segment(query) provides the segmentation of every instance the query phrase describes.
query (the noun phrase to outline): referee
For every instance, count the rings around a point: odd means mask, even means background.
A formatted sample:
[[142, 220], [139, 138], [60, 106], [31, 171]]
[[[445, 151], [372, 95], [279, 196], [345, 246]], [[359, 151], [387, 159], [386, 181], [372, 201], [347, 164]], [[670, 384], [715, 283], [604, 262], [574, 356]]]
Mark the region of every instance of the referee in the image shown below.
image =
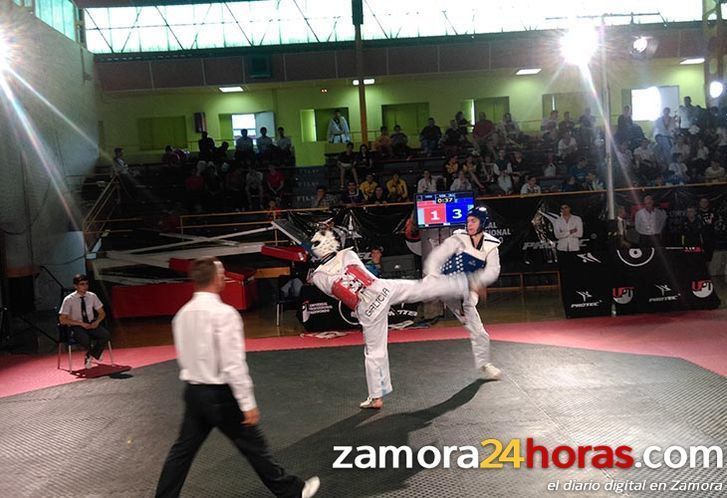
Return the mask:
[[161, 473], [156, 492], [156, 497], [178, 497], [196, 453], [213, 428], [221, 430], [247, 459], [262, 481], [275, 496], [290, 498], [309, 498], [315, 495], [319, 486], [319, 477], [313, 477], [304, 482], [298, 477], [288, 474], [273, 459], [258, 423], [260, 416], [256, 403], [245, 357], [243, 323], [239, 314], [235, 309], [221, 301], [220, 294], [225, 284], [224, 266], [217, 258], [207, 257], [193, 261], [189, 274], [195, 286], [195, 292], [191, 300], [182, 307], [172, 321], [174, 340], [180, 371], [180, 379], [188, 384], [184, 393], [185, 413], [178, 438], [170, 450]]

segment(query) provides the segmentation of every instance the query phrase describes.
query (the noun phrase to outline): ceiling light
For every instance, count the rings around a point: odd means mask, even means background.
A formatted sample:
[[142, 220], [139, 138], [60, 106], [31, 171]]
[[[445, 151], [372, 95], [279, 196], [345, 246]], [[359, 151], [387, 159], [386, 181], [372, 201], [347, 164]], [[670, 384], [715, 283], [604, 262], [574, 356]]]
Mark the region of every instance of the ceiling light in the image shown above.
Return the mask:
[[687, 58], [681, 61], [680, 64], [682, 65], [686, 65], [703, 64], [705, 60], [703, 57], [698, 57], [696, 58]]
[[240, 86], [233, 86], [229, 87], [219, 87], [219, 90], [223, 93], [227, 93], [242, 92], [245, 90]]
[[594, 28], [586, 26], [581, 26], [570, 30], [564, 34], [561, 40], [561, 53], [566, 63], [581, 66], [587, 66], [598, 45], [598, 34]]
[[724, 86], [722, 82], [718, 81], [712, 81], [709, 85], [709, 94], [712, 99], [716, 99], [720, 97], [724, 90]]
[[522, 68], [524, 69], [519, 69], [515, 74], [519, 76], [524, 75], [532, 75], [537, 74], [541, 72], [542, 68]]

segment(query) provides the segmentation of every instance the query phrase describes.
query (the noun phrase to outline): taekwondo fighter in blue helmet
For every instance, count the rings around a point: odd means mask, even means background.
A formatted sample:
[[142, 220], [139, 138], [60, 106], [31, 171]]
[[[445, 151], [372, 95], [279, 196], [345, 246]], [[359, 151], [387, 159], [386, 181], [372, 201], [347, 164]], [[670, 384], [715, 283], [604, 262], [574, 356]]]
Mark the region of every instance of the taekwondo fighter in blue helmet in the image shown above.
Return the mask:
[[[500, 272], [500, 264], [498, 247], [501, 241], [484, 231], [490, 221], [486, 206], [474, 207], [468, 214], [465, 230], [456, 230], [453, 234], [432, 250], [424, 263], [424, 270], [427, 275], [443, 275], [461, 273], [476, 273], [479, 286], [487, 287], [496, 281]], [[454, 299], [442, 300], [469, 332], [476, 368], [480, 370], [484, 378], [490, 380], [498, 380], [501, 376], [501, 371], [490, 362], [490, 340], [476, 307], [478, 300], [478, 292], [471, 292], [462, 300]]]
[[387, 346], [388, 326], [388, 313], [390, 306], [405, 303], [414, 303], [438, 299], [464, 299], [479, 288], [479, 272], [467, 274], [461, 273], [450, 275], [431, 275], [422, 280], [382, 279], [376, 277], [367, 270], [363, 262], [352, 248], [341, 249], [341, 243], [333, 227], [327, 226], [316, 232], [311, 240], [311, 250], [318, 264], [308, 280], [326, 294], [339, 300], [354, 311], [363, 329], [365, 348], [365, 366], [368, 398], [359, 405], [362, 409], [380, 409], [383, 405], [383, 397], [393, 390], [390, 377]]

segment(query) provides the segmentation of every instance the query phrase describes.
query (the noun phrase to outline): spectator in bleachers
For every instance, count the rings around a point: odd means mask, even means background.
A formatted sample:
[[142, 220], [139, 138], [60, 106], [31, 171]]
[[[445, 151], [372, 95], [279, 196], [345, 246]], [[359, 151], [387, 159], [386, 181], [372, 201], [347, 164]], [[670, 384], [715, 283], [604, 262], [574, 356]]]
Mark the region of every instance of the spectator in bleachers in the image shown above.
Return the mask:
[[327, 133], [327, 138], [329, 143], [347, 143], [351, 141], [349, 125], [348, 124], [345, 117], [341, 115], [340, 110], [336, 109], [333, 116], [329, 122]]
[[417, 185], [417, 193], [432, 193], [437, 191], [436, 181], [433, 179], [429, 170], [424, 169], [422, 178], [418, 180]]
[[673, 185], [680, 185], [689, 182], [688, 169], [683, 160], [683, 157], [681, 153], [676, 153], [672, 155], [672, 159], [665, 173], [666, 177], [666, 182]]
[[388, 158], [393, 156], [393, 152], [391, 140], [386, 126], [380, 126], [380, 133], [379, 137], [375, 140], [373, 145], [376, 152], [381, 158]]
[[641, 142], [640, 146], [635, 149], [633, 153], [635, 164], [635, 172], [641, 185], [648, 185], [660, 172], [660, 168], [657, 162], [655, 153], [652, 147], [650, 147], [650, 141], [645, 137]]
[[434, 151], [438, 150], [442, 134], [440, 127], [436, 126], [434, 118], [429, 117], [427, 121], [427, 125], [422, 129], [419, 136], [422, 149], [424, 153], [427, 157], [431, 156]]
[[355, 158], [354, 163], [354, 168], [363, 173], [373, 171], [374, 165], [374, 160], [373, 156], [370, 152], [366, 144], [361, 144], [358, 153]]
[[558, 157], [567, 164], [572, 164], [578, 153], [578, 144], [570, 131], [566, 131], [563, 137], [558, 141]]
[[511, 171], [515, 191], [519, 191], [520, 188], [525, 176], [530, 172], [530, 168], [521, 150], [516, 149], [513, 153], [513, 157], [510, 159]]
[[498, 126], [498, 131], [505, 141], [506, 143], [515, 144], [519, 144], [521, 140], [521, 131], [517, 122], [513, 120], [511, 113], [508, 112], [503, 115], [503, 121]]
[[494, 123], [488, 119], [485, 112], [480, 112], [478, 121], [474, 125], [472, 133], [474, 143], [482, 155], [487, 150], [488, 146], [488, 141], [491, 135], [496, 131]]
[[374, 178], [373, 174], [369, 172], [366, 175], [365, 181], [360, 184], [360, 190], [365, 199], [367, 200], [373, 195], [374, 191], [378, 185]]
[[581, 142], [586, 143], [590, 143], [593, 136], [595, 125], [595, 119], [593, 115], [590, 107], [585, 107], [584, 114], [579, 117], [578, 121], [581, 138]]
[[709, 167], [705, 169], [704, 174], [704, 179], [706, 183], [715, 183], [724, 182], [726, 177], [725, 168], [721, 166], [717, 159], [712, 159]]
[[466, 139], [469, 131], [469, 127], [473, 125], [465, 118], [462, 111], [458, 111], [456, 114], [454, 119], [457, 124], [458, 129], [461, 135]]
[[472, 191], [473, 187], [471, 183], [468, 179], [464, 170], [460, 170], [457, 176], [452, 183], [449, 190], [452, 191]]
[[565, 180], [562, 182], [560, 191], [564, 192], [575, 192], [581, 190], [581, 187], [574, 176], [567, 176]]
[[542, 139], [546, 142], [553, 142], [557, 141], [558, 137], [558, 110], [552, 110], [548, 117], [542, 119], [541, 126]]
[[709, 163], [710, 154], [710, 150], [705, 144], [704, 139], [698, 138], [694, 153], [691, 159], [693, 169], [701, 174], [707, 167]]
[[267, 135], [267, 131], [268, 131], [266, 127], [260, 127], [260, 136], [256, 138], [256, 143], [258, 152], [258, 156], [262, 159], [270, 159], [272, 151], [273, 143], [272, 138]]
[[215, 144], [214, 139], [208, 136], [208, 132], [204, 131], [201, 134], [201, 139], [198, 141], [199, 157], [200, 160], [212, 160], [215, 148]]
[[586, 180], [586, 176], [588, 172], [587, 161], [585, 157], [579, 157], [578, 162], [569, 169], [569, 175], [575, 177], [578, 184], [584, 187]]
[[546, 158], [545, 164], [543, 168], [543, 173], [542, 171], [544, 177], [552, 177], [557, 176], [558, 172], [555, 156], [553, 152], [549, 150], [547, 153]]
[[570, 132], [573, 136], [575, 129], [575, 124], [571, 118], [569, 111], [565, 111], [563, 115], [563, 119], [558, 125], [558, 134], [561, 138], [565, 136], [566, 132]]
[[367, 201], [368, 204], [384, 204], [388, 203], [387, 195], [384, 189], [380, 184], [375, 189], [373, 194]]
[[229, 146], [229, 142], [223, 141], [220, 146], [220, 147], [215, 149], [213, 153], [213, 163], [220, 165], [225, 162], [229, 161], [228, 152]]
[[224, 182], [217, 168], [214, 163], [210, 161], [203, 173], [206, 197], [211, 205], [218, 204], [220, 196], [223, 192]]
[[348, 182], [346, 191], [341, 195], [341, 202], [345, 205], [350, 207], [351, 206], [360, 205], [364, 203], [364, 197], [360, 191], [356, 182], [349, 180]]
[[276, 166], [273, 164], [268, 165], [268, 172], [265, 177], [265, 186], [266, 190], [265, 193], [268, 198], [276, 200], [277, 204], [281, 206], [282, 200], [282, 194], [285, 184], [285, 179], [283, 173], [277, 170]]
[[243, 175], [244, 171], [242, 167], [236, 166], [231, 169], [226, 175], [224, 179], [226, 193], [232, 204], [238, 210], [244, 208], [243, 198], [242, 194], [244, 179]]
[[447, 154], [457, 154], [461, 148], [465, 147], [468, 143], [465, 135], [462, 134], [457, 124], [457, 120], [451, 120], [449, 128], [444, 133], [441, 142]]
[[499, 175], [500, 173], [497, 165], [492, 160], [491, 154], [487, 153], [484, 157], [483, 163], [481, 167], [480, 182], [483, 184], [485, 192], [489, 194], [500, 194], [502, 193], [497, 184]]
[[275, 159], [285, 164], [291, 165], [294, 164], [294, 149], [290, 137], [286, 136], [283, 127], [277, 127], [277, 135], [274, 153]]
[[537, 177], [533, 175], [526, 176], [526, 180], [521, 189], [520, 192], [521, 195], [527, 195], [540, 194], [542, 193], [541, 188], [537, 183]]
[[475, 154], [468, 154], [464, 162], [461, 166], [460, 171], [463, 171], [470, 182], [473, 188], [476, 187], [480, 190], [484, 190], [484, 186], [482, 184], [479, 180], [478, 176], [479, 166], [480, 165], [479, 156], [475, 157]]
[[654, 150], [657, 161], [661, 166], [666, 166], [669, 162], [670, 155], [672, 147], [672, 141], [676, 126], [674, 118], [671, 115], [671, 108], [665, 107], [662, 112], [662, 116], [655, 121], [653, 127], [653, 133], [656, 145]]
[[685, 135], [678, 135], [674, 144], [670, 152], [672, 159], [674, 154], [680, 154], [683, 160], [688, 160], [691, 156], [691, 148], [686, 139]]
[[508, 161], [507, 166], [510, 170], [499, 168], [499, 174], [498, 178], [497, 183], [498, 188], [506, 195], [512, 194], [514, 187], [512, 177], [511, 175], [512, 171]]
[[240, 138], [239, 136], [235, 143], [235, 155], [234, 157], [237, 162], [243, 165], [250, 167], [254, 165], [255, 161], [255, 157], [253, 140], [248, 135], [248, 129], [242, 129]]
[[175, 167], [179, 165], [181, 161], [179, 155], [174, 151], [170, 145], [165, 145], [165, 151], [161, 159], [161, 163], [169, 167]]
[[595, 172], [590, 171], [586, 175], [585, 186], [586, 190], [594, 191], [598, 191], [605, 190], [605, 187], [602, 181], [600, 180]]
[[406, 157], [408, 154], [408, 137], [401, 129], [400, 125], [396, 124], [394, 128], [394, 133], [392, 133], [390, 137], [391, 141], [391, 145], [393, 154], [398, 157]]
[[[263, 182], [264, 178], [263, 173], [251, 167], [247, 171], [245, 177], [245, 191], [248, 208], [251, 209], [257, 208], [262, 211], [263, 207]], [[257, 201], [253, 200], [257, 197]]]
[[185, 186], [185, 195], [186, 207], [189, 212], [200, 212], [202, 209], [202, 204], [204, 192], [204, 179], [199, 171], [195, 168], [186, 179], [184, 184]]
[[311, 204], [311, 207], [316, 208], [328, 208], [335, 205], [335, 199], [327, 192], [327, 188], [324, 186], [318, 186], [316, 192], [315, 196]]
[[340, 177], [340, 186], [342, 191], [345, 187], [345, 177], [348, 172], [352, 173], [354, 181], [358, 184], [359, 181], [357, 171], [355, 165], [356, 156], [353, 150], [354, 146], [352, 142], [347, 142], [345, 151], [338, 156], [337, 161], [337, 165], [339, 169]]
[[394, 171], [390, 180], [386, 183], [388, 194], [388, 198], [390, 202], [404, 202], [408, 201], [408, 187], [405, 181], [400, 176], [399, 172]]
[[457, 175], [460, 169], [460, 165], [456, 154], [451, 154], [448, 159], [444, 166], [443, 171], [445, 182], [445, 186], [449, 186], [453, 182]]
[[282, 212], [277, 199], [269, 199], [268, 201], [266, 213], [266, 218], [271, 221], [277, 219], [281, 217], [281, 212]]
[[678, 107], [676, 114], [676, 123], [678, 130], [684, 134], [687, 134], [692, 126], [696, 125], [697, 115], [697, 109], [692, 104], [691, 96], [685, 96], [683, 100], [683, 104]]

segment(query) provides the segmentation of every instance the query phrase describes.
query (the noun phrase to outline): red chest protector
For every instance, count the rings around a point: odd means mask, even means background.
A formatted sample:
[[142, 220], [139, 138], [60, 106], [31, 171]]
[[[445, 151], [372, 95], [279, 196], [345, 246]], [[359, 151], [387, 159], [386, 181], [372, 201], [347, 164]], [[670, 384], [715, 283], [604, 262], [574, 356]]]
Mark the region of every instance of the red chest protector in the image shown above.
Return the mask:
[[359, 294], [375, 281], [364, 269], [357, 265], [348, 265], [345, 269], [342, 277], [335, 281], [332, 287], [332, 294], [349, 308], [355, 310], [360, 301]]

